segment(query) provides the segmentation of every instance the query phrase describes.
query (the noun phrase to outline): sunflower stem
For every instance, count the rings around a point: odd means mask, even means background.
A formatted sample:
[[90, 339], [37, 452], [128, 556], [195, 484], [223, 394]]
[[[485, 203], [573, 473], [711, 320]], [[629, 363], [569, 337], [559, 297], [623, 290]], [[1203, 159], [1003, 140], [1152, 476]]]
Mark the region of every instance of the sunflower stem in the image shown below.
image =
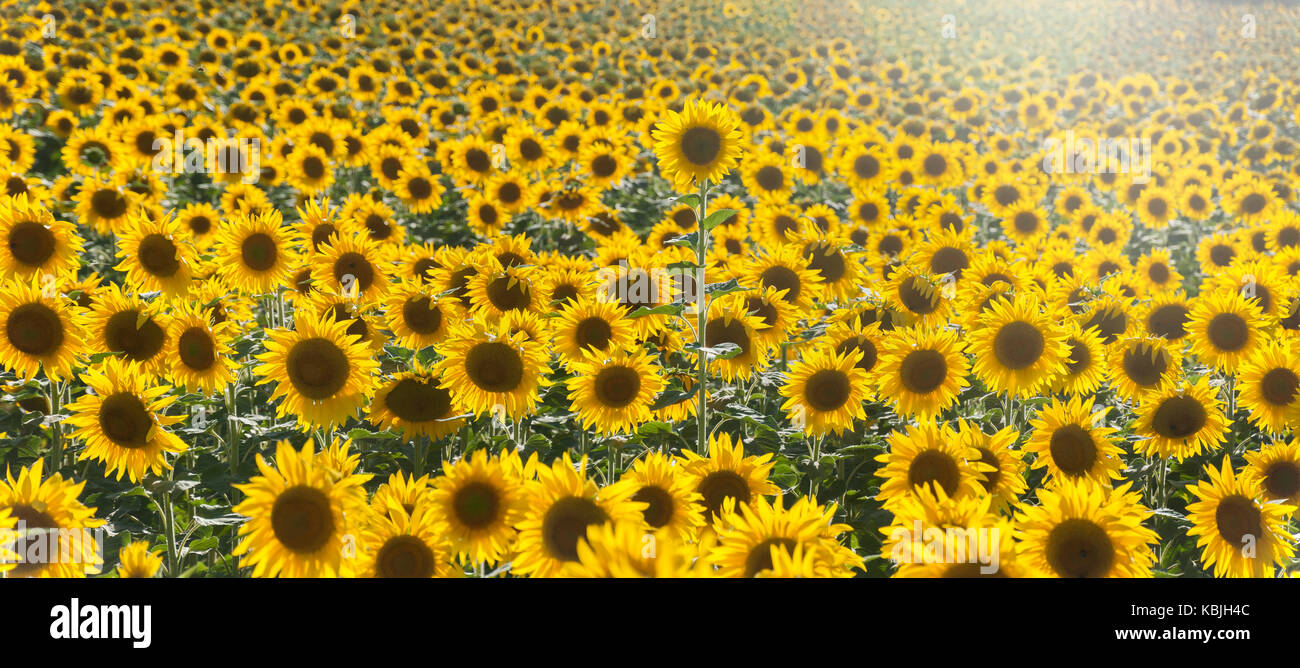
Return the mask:
[[[51, 432], [51, 452], [50, 473], [57, 472], [62, 468], [63, 450], [62, 420], [58, 419], [50, 423]], [[49, 383], [49, 395], [50, 415], [55, 416], [61, 414], [63, 402], [64, 382], [57, 382], [51, 379]]]
[[428, 444], [428, 438], [423, 436], [418, 436], [415, 441], [414, 446], [415, 450], [414, 467], [414, 477], [417, 478], [423, 477]]
[[705, 351], [707, 316], [707, 299], [705, 266], [708, 243], [708, 231], [705, 225], [707, 206], [708, 180], [700, 182], [697, 221], [696, 257], [697, 271], [695, 286], [697, 293], [697, 316], [696, 339], [698, 359], [697, 398], [697, 455], [706, 456], [708, 447], [707, 383], [707, 355]]
[[227, 413], [227, 455], [230, 472], [233, 476], [237, 471], [239, 459], [239, 429], [236, 419], [236, 401], [234, 385], [229, 383], [225, 390], [225, 405]]

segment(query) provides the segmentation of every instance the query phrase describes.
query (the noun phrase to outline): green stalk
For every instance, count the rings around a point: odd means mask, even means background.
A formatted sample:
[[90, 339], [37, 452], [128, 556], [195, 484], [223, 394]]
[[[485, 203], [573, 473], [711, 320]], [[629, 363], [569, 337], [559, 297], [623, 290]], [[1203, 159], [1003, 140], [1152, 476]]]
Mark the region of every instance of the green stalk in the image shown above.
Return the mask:
[[708, 232], [705, 227], [707, 204], [708, 181], [706, 180], [700, 183], [697, 219], [696, 261], [697, 265], [696, 287], [697, 293], [697, 320], [696, 337], [698, 361], [697, 394], [697, 429], [698, 435], [697, 454], [707, 457], [708, 447], [707, 383], [707, 356], [705, 352], [705, 333], [707, 322], [707, 305], [705, 265], [708, 246]]
[[[51, 423], [51, 465], [48, 469], [50, 473], [58, 472], [62, 468], [63, 458], [63, 445], [62, 420], [58, 420]], [[63, 382], [57, 382], [49, 380], [49, 402], [51, 415], [59, 415], [62, 411], [64, 387]]]

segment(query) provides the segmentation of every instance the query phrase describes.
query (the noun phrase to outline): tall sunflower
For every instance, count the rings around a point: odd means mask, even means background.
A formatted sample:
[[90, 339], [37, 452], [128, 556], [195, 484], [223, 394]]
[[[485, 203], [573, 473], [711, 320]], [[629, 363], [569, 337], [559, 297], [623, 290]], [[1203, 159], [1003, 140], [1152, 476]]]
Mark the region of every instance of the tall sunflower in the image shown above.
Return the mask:
[[278, 210], [272, 210], [251, 212], [240, 210], [220, 229], [216, 249], [216, 258], [222, 275], [231, 286], [246, 294], [259, 294], [271, 292], [286, 284], [297, 264], [297, 249], [302, 245], [294, 230], [284, 225]]
[[969, 350], [975, 355], [973, 370], [992, 390], [1026, 398], [1036, 393], [1040, 387], [1048, 385], [1061, 370], [1068, 353], [1064, 331], [1056, 324], [1061, 319], [1041, 311], [1038, 299], [1022, 294], [1014, 300], [997, 300], [981, 314], [979, 325], [970, 336]]
[[231, 554], [241, 557], [241, 566], [253, 566], [253, 577], [337, 577], [342, 569], [346, 535], [352, 530], [359, 529], [366, 512], [365, 493], [361, 485], [369, 479], [369, 475], [342, 475], [324, 466], [315, 456], [310, 442], [297, 451], [286, 441], [277, 443], [274, 467], [258, 454], [257, 463], [260, 473], [245, 484], [235, 485], [246, 497], [233, 511], [249, 519], [239, 527], [240, 542]]
[[1138, 417], [1133, 430], [1145, 438], [1136, 442], [1135, 447], [1149, 456], [1173, 457], [1177, 462], [1221, 445], [1228, 433], [1231, 420], [1225, 416], [1216, 388], [1210, 386], [1207, 375], [1194, 382], [1187, 380], [1165, 385], [1142, 395], [1137, 410]]
[[501, 322], [487, 330], [462, 325], [436, 348], [443, 357], [434, 368], [442, 379], [442, 386], [451, 391], [454, 405], [460, 410], [477, 415], [491, 414], [495, 417], [508, 417], [515, 419], [533, 412], [539, 399], [539, 389], [549, 383], [545, 376], [549, 372], [546, 348], [539, 342], [530, 340], [525, 332], [510, 332]]
[[737, 117], [725, 106], [699, 99], [687, 101], [680, 113], [666, 108], [663, 117], [653, 130], [654, 150], [662, 174], [680, 190], [690, 190], [693, 183], [706, 181], [717, 182], [739, 163], [742, 152], [742, 135]]
[[891, 433], [888, 439], [889, 451], [875, 457], [883, 465], [877, 473], [883, 480], [877, 497], [887, 509], [922, 489], [941, 489], [948, 498], [962, 498], [984, 494], [982, 482], [993, 467], [980, 463], [983, 454], [967, 442], [962, 442], [948, 425], [930, 419]]
[[85, 317], [63, 296], [46, 297], [43, 285], [35, 280], [30, 284], [22, 280], [15, 279], [0, 283], [0, 367], [28, 380], [33, 379], [42, 368], [47, 378], [57, 380], [72, 376], [74, 360], [86, 349]]
[[558, 575], [565, 563], [578, 561], [577, 550], [589, 527], [610, 522], [640, 523], [645, 504], [631, 500], [631, 489], [627, 486], [614, 485], [601, 489], [587, 475], [587, 461], [585, 456], [576, 468], [567, 452], [550, 466], [542, 466], [537, 469], [538, 480], [528, 483], [528, 510], [519, 525], [518, 555], [512, 563], [512, 572], [535, 577], [549, 577]]
[[369, 421], [378, 429], [383, 430], [393, 428], [401, 431], [403, 440], [409, 441], [421, 436], [426, 436], [436, 441], [454, 432], [464, 425], [465, 419], [457, 419], [452, 407], [451, 393], [446, 389], [440, 387], [436, 376], [424, 369], [418, 362], [414, 362], [413, 370], [401, 373], [379, 386], [370, 402]]
[[391, 506], [387, 514], [372, 514], [362, 529], [356, 552], [356, 562], [349, 570], [358, 577], [379, 578], [411, 578], [452, 577], [459, 574], [459, 570], [451, 561], [450, 549], [430, 505], [417, 505], [410, 513], [399, 506]]
[[1057, 485], [1038, 490], [1039, 506], [1022, 505], [1016, 517], [1016, 528], [1021, 562], [1042, 577], [1081, 578], [1110, 577], [1150, 577], [1155, 557], [1152, 545], [1158, 541], [1157, 534], [1142, 524], [1152, 512], [1140, 503], [1138, 493], [1128, 493], [1128, 484], [1114, 490], [1090, 480], [1061, 480]]
[[745, 456], [742, 441], [724, 432], [710, 435], [708, 457], [689, 451], [685, 452], [684, 472], [692, 487], [702, 497], [700, 502], [708, 523], [722, 511], [724, 501], [729, 498], [735, 499], [738, 504], [746, 504], [759, 497], [778, 494], [780, 490], [768, 477], [774, 465], [772, 453]]
[[[78, 578], [99, 572], [102, 562], [94, 535], [89, 531], [105, 524], [104, 520], [95, 518], [96, 508], [86, 506], [79, 499], [86, 482], [74, 483], [56, 472], [44, 477], [44, 459], [37, 458], [31, 466], [20, 468], [16, 477], [11, 470], [7, 470], [5, 478], [0, 480], [0, 514], [7, 514], [25, 534], [9, 534], [7, 539], [4, 531], [0, 529], [0, 551], [7, 548], [18, 555], [18, 563], [5, 572], [5, 577]], [[56, 532], [58, 557], [38, 562], [25, 562], [26, 557], [32, 554], [52, 554], [55, 546], [49, 545], [40, 553], [41, 547], [32, 543], [47, 540], [45, 530]]]
[[33, 276], [49, 275], [59, 277], [77, 270], [83, 242], [72, 223], [55, 219], [46, 208], [28, 198], [25, 193], [14, 197], [0, 197], [0, 281], [13, 277], [29, 279]]
[[946, 329], [927, 330], [913, 328], [898, 332], [888, 340], [879, 364], [873, 374], [873, 383], [878, 389], [882, 398], [887, 399], [899, 413], [924, 419], [938, 414], [954, 404], [960, 391], [969, 384], [968, 375], [970, 364], [954, 331]]
[[328, 312], [296, 317], [294, 330], [274, 330], [268, 333], [267, 352], [256, 356], [262, 363], [252, 370], [261, 378], [257, 384], [276, 383], [270, 398], [282, 400], [277, 407], [277, 416], [295, 415], [303, 431], [316, 427], [328, 428], [346, 421], [365, 400], [370, 393], [373, 381], [372, 374], [379, 364], [355, 335], [347, 334], [348, 321], [336, 321]]
[[782, 407], [790, 416], [791, 421], [808, 436], [819, 437], [829, 432], [841, 433], [853, 426], [854, 420], [865, 418], [864, 406], [869, 378], [867, 372], [856, 365], [862, 356], [860, 352], [840, 353], [828, 348], [815, 348], [793, 363], [779, 392], [786, 400]]
[[1031, 468], [1045, 469], [1050, 481], [1086, 478], [1099, 483], [1110, 484], [1110, 480], [1122, 478], [1123, 450], [1115, 440], [1116, 429], [1104, 426], [1108, 408], [1095, 406], [1095, 397], [1074, 396], [1064, 402], [1054, 397], [1030, 424], [1032, 431], [1023, 451], [1036, 455]]
[[631, 433], [651, 418], [651, 406], [664, 385], [661, 372], [647, 351], [642, 349], [633, 351], [620, 350], [609, 354], [588, 352], [583, 360], [572, 363], [571, 368], [574, 375], [568, 380], [568, 398], [572, 400], [571, 410], [575, 410], [584, 429], [593, 429], [603, 434]]
[[138, 364], [110, 357], [81, 373], [81, 379], [93, 393], [87, 393], [68, 406], [72, 414], [66, 421], [76, 429], [75, 435], [87, 444], [78, 459], [92, 459], [103, 463], [109, 476], [115, 473], [119, 481], [124, 473], [132, 483], [140, 482], [148, 470], [159, 476], [163, 470], [172, 468], [165, 455], [182, 453], [189, 448], [180, 438], [164, 429], [185, 419], [183, 415], [164, 415], [167, 408], [176, 398], [167, 396], [172, 387], [165, 385], [155, 385]]
[[1229, 455], [1225, 455], [1220, 468], [1208, 463], [1204, 470], [1209, 478], [1188, 485], [1188, 491], [1199, 500], [1187, 505], [1188, 519], [1192, 524], [1187, 534], [1198, 538], [1197, 544], [1201, 549], [1202, 564], [1217, 577], [1271, 577], [1277, 567], [1287, 563], [1296, 552], [1285, 529], [1286, 518], [1297, 507], [1278, 500], [1264, 501], [1263, 481], [1257, 475], [1236, 475], [1232, 468]]

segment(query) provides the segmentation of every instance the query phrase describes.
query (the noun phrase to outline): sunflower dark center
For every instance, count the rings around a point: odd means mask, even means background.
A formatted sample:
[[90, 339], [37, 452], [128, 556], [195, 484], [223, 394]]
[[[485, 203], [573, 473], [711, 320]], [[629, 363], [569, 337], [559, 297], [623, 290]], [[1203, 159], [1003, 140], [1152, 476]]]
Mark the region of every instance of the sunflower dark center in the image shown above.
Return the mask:
[[1265, 373], [1260, 383], [1260, 390], [1264, 400], [1275, 406], [1287, 406], [1295, 402], [1300, 385], [1300, 379], [1295, 372], [1288, 368], [1281, 367], [1272, 369]]
[[427, 422], [443, 418], [450, 411], [450, 395], [448, 391], [439, 387], [432, 381], [423, 381], [413, 378], [404, 378], [396, 383], [385, 399], [385, 406], [398, 418], [407, 422]]
[[142, 267], [151, 274], [164, 278], [173, 276], [180, 268], [178, 249], [172, 240], [161, 234], [149, 234], [140, 242], [138, 250], [138, 258]]
[[751, 493], [747, 481], [736, 472], [728, 470], [720, 470], [706, 475], [698, 485], [697, 492], [702, 496], [706, 511], [706, 520], [711, 521], [713, 517], [722, 512], [724, 500], [728, 498], [735, 498], [737, 505], [746, 504], [751, 500]]
[[553, 558], [563, 561], [575, 561], [579, 558], [577, 549], [579, 541], [585, 538], [588, 526], [602, 524], [608, 520], [608, 514], [588, 498], [568, 497], [555, 502], [545, 514], [542, 525], [542, 540], [547, 551]]
[[1016, 321], [1004, 325], [995, 336], [993, 344], [994, 353], [999, 363], [1009, 369], [1018, 370], [1031, 366], [1041, 358], [1045, 347], [1045, 340], [1039, 329], [1027, 322]]
[[127, 200], [115, 189], [97, 190], [90, 198], [91, 209], [100, 217], [108, 219], [118, 219], [126, 213], [128, 205]]
[[1140, 345], [1125, 350], [1123, 354], [1122, 365], [1126, 376], [1138, 386], [1144, 388], [1154, 387], [1161, 379], [1168, 368], [1168, 354], [1160, 350]]
[[216, 360], [216, 351], [213, 339], [206, 331], [197, 327], [188, 329], [178, 338], [178, 352], [181, 362], [187, 367], [195, 371], [205, 371], [211, 368]]
[[54, 310], [45, 304], [38, 302], [30, 302], [21, 305], [11, 311], [6, 322], [6, 333], [9, 343], [21, 353], [34, 356], [43, 356], [53, 353], [59, 349], [64, 339], [64, 327], [62, 321]]
[[1206, 409], [1196, 398], [1189, 396], [1173, 396], [1161, 403], [1153, 415], [1152, 428], [1156, 433], [1165, 438], [1175, 440], [1183, 440], [1196, 434], [1207, 424], [1208, 416]]
[[425, 541], [410, 535], [398, 535], [387, 540], [380, 549], [375, 561], [376, 575], [383, 578], [429, 578], [435, 573], [435, 554]]
[[649, 526], [656, 529], [665, 526], [671, 521], [675, 508], [673, 498], [669, 492], [660, 487], [652, 485], [647, 485], [640, 488], [632, 497], [632, 501], [647, 503], [647, 507], [643, 512], [643, 517]]
[[579, 322], [575, 332], [575, 340], [580, 348], [591, 348], [595, 350], [606, 350], [613, 333], [609, 324], [604, 318], [593, 316]]
[[816, 372], [807, 379], [804, 393], [807, 403], [816, 410], [824, 412], [837, 410], [846, 404], [850, 397], [852, 389], [849, 378], [844, 372], [834, 369], [823, 369]]
[[960, 474], [957, 462], [949, 455], [941, 450], [935, 449], [928, 449], [918, 453], [911, 463], [908, 470], [908, 486], [914, 489], [919, 486], [926, 486], [932, 489], [936, 486], [941, 487], [949, 497], [957, 493], [960, 478]]
[[716, 130], [706, 127], [694, 127], [686, 130], [682, 135], [680, 141], [680, 147], [682, 154], [690, 163], [700, 166], [711, 165], [718, 157], [722, 148], [722, 137]]
[[290, 551], [301, 554], [314, 553], [325, 547], [335, 532], [333, 515], [328, 497], [318, 489], [303, 484], [286, 490], [277, 497], [271, 512], [272, 529], [278, 541]]
[[613, 408], [622, 408], [633, 402], [637, 397], [641, 387], [641, 379], [636, 370], [625, 366], [612, 366], [602, 369], [596, 376], [594, 383], [594, 389], [596, 397], [603, 406]]
[[755, 179], [761, 189], [768, 191], [774, 191], [782, 189], [784, 185], [784, 174], [780, 168], [772, 165], [767, 165], [758, 169], [755, 175]]
[[741, 321], [737, 319], [727, 321], [722, 318], [715, 318], [707, 323], [705, 330], [706, 347], [715, 347], [722, 343], [733, 343], [741, 348], [740, 357], [748, 355], [751, 344], [749, 335]]
[[1098, 450], [1091, 434], [1078, 424], [1066, 424], [1055, 430], [1050, 438], [1049, 449], [1053, 462], [1065, 475], [1078, 477], [1085, 475], [1093, 468], [1098, 456]]
[[1207, 337], [1212, 345], [1221, 352], [1234, 352], [1243, 348], [1249, 342], [1249, 328], [1245, 320], [1240, 316], [1234, 313], [1220, 313], [1212, 318], [1207, 328]]
[[915, 314], [924, 315], [934, 312], [939, 306], [939, 293], [923, 279], [916, 276], [908, 278], [901, 283], [898, 289], [898, 296], [904, 307]]
[[[374, 267], [365, 256], [357, 252], [346, 252], [339, 256], [333, 264], [333, 273], [336, 280], [346, 287], [350, 283], [354, 282], [358, 293], [367, 291], [374, 282], [376, 277]], [[352, 276], [351, 281], [346, 278]]]
[[899, 373], [901, 382], [908, 391], [918, 394], [927, 394], [939, 388], [947, 378], [947, 361], [941, 352], [934, 350], [923, 350], [911, 351], [900, 365]]
[[113, 314], [108, 320], [104, 329], [104, 337], [110, 351], [123, 353], [134, 361], [144, 361], [152, 358], [162, 347], [165, 341], [165, 332], [150, 316], [137, 328], [137, 321], [141, 314], [135, 308]]
[[275, 241], [267, 234], [259, 232], [248, 236], [241, 244], [241, 257], [244, 264], [249, 268], [255, 271], [266, 271], [273, 267], [276, 263], [278, 252]]
[[1046, 554], [1049, 565], [1059, 576], [1077, 578], [1100, 577], [1108, 573], [1115, 560], [1115, 549], [1109, 536], [1103, 528], [1088, 519], [1075, 518], [1064, 521], [1053, 528], [1047, 539]]
[[792, 538], [776, 537], [764, 540], [752, 548], [746, 557], [745, 566], [745, 578], [751, 578], [762, 572], [773, 568], [772, 557], [772, 549], [775, 548], [789, 554], [793, 552], [798, 544]]
[[296, 343], [289, 351], [286, 365], [288, 377], [298, 393], [311, 400], [323, 400], [334, 396], [345, 386], [350, 372], [350, 364], [345, 353], [333, 342], [326, 338], [310, 338]]
[[38, 267], [45, 263], [55, 252], [56, 238], [50, 229], [39, 223], [28, 221], [16, 224], [9, 233], [8, 246], [12, 255], [19, 263], [32, 267]]
[[477, 344], [470, 350], [465, 359], [466, 372], [471, 381], [481, 389], [488, 392], [510, 392], [521, 384], [524, 373], [523, 361], [518, 351], [506, 344], [498, 341], [490, 341]]
[[498, 521], [502, 502], [499, 492], [494, 486], [485, 482], [475, 481], [467, 484], [456, 492], [452, 501], [453, 511], [458, 522], [473, 530], [483, 529], [491, 526]]
[[527, 283], [517, 278], [502, 274], [488, 282], [486, 292], [489, 300], [499, 311], [524, 310], [531, 304], [531, 292]]
[[139, 397], [129, 392], [121, 392], [106, 397], [101, 404], [98, 415], [99, 424], [104, 434], [117, 446], [130, 449], [140, 448], [147, 445], [149, 433], [154, 424], [151, 414]]
[[1216, 526], [1220, 535], [1233, 550], [1240, 550], [1248, 542], [1261, 540], [1263, 536], [1263, 525], [1261, 512], [1253, 500], [1242, 495], [1236, 494], [1220, 500], [1215, 514]]
[[1289, 460], [1274, 462], [1266, 470], [1263, 477], [1263, 486], [1271, 499], [1293, 499], [1300, 495], [1300, 464]]

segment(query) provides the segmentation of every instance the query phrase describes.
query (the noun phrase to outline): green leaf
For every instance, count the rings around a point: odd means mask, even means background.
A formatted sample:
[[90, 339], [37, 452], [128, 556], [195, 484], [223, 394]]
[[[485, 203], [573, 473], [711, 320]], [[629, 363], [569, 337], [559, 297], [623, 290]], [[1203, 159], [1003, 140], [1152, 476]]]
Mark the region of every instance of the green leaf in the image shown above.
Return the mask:
[[629, 318], [636, 318], [653, 315], [680, 315], [684, 310], [686, 305], [681, 303], [672, 303], [652, 307], [654, 308], [640, 307], [627, 316]]
[[698, 208], [700, 203], [700, 199], [698, 194], [688, 194], [673, 199], [673, 201], [677, 203], [683, 203], [687, 204], [693, 208]]
[[705, 230], [711, 230], [724, 222], [737, 213], [735, 209], [721, 209], [708, 214], [703, 225]]
[[698, 232], [694, 232], [684, 235], [676, 236], [667, 241], [668, 244], [687, 247], [693, 250], [697, 249]]
[[706, 294], [710, 295], [719, 296], [735, 292], [746, 291], [752, 290], [749, 288], [740, 286], [736, 278], [732, 278], [725, 282], [707, 284], [705, 290]]
[[689, 390], [668, 390], [661, 393], [653, 405], [651, 410], [659, 410], [675, 404], [683, 402], [695, 396], [698, 387], [698, 383]]

